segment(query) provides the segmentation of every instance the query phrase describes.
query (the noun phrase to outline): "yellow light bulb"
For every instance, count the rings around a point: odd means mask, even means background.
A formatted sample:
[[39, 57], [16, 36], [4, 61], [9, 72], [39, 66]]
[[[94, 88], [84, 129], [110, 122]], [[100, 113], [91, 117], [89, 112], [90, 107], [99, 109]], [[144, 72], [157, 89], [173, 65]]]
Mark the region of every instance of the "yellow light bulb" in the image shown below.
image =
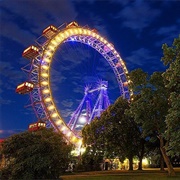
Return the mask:
[[107, 45], [110, 49], [111, 45], [109, 42]]
[[76, 137], [74, 135], [71, 140], [74, 141], [76, 140]]
[[90, 34], [93, 36], [94, 38], [96, 35], [94, 32]]
[[74, 33], [77, 34], [78, 34], [78, 29], [76, 29], [78, 28], [74, 29]]
[[71, 28], [69, 32], [70, 32], [70, 35], [75, 33], [74, 32]]
[[87, 34], [87, 30], [84, 29], [84, 34], [86, 35]]
[[54, 106], [52, 105], [48, 107], [48, 110], [50, 110], [54, 109]]
[[87, 30], [87, 34], [90, 35], [91, 33], [91, 31], [89, 30]]
[[49, 49], [54, 51], [55, 47], [51, 45], [47, 47], [49, 48]]
[[117, 55], [117, 53], [114, 49], [113, 53], [116, 55]]
[[42, 81], [41, 84], [44, 85], [48, 85], [48, 82], [46, 81]]
[[62, 41], [62, 37], [58, 36], [59, 37], [55, 37], [57, 38], [55, 39], [58, 43]]
[[[46, 51], [45, 54], [51, 57], [52, 56], [52, 52], [48, 51]], [[51, 60], [49, 59], [48, 57], [49, 61]]]
[[42, 91], [44, 92], [42, 93], [46, 94], [50, 92], [50, 90], [48, 89], [46, 89]]
[[50, 62], [52, 61], [50, 59], [46, 57], [46, 58], [43, 59], [44, 61], [49, 63]]
[[44, 77], [48, 77], [48, 74], [46, 73], [42, 73], [41, 76]]
[[69, 32], [67, 31], [65, 31], [66, 38], [67, 37], [69, 36]]
[[59, 120], [55, 123], [58, 125], [60, 125], [62, 122], [63, 121]]
[[58, 114], [57, 113], [53, 113], [52, 116], [53, 118], [58, 116]]
[[110, 49], [113, 50], [114, 49], [111, 45]]
[[63, 131], [67, 128], [65, 126], [62, 126], [61, 130]]
[[68, 132], [67, 133], [68, 138], [71, 134], [71, 131], [70, 131]]
[[80, 35], [81, 33], [82, 35], [82, 29], [78, 29]]
[[44, 65], [41, 66], [41, 67], [46, 70], [49, 68], [48, 66]]
[[100, 41], [104, 42], [102, 41], [105, 40], [101, 37], [100, 36]]
[[52, 45], [57, 46], [58, 43], [57, 42], [54, 38], [51, 42]]
[[100, 38], [100, 37], [97, 33], [95, 37], [98, 39]]
[[60, 36], [63, 40], [65, 37], [65, 33], [61, 33]]
[[50, 102], [51, 100], [51, 98], [49, 97], [45, 99], [46, 102]]

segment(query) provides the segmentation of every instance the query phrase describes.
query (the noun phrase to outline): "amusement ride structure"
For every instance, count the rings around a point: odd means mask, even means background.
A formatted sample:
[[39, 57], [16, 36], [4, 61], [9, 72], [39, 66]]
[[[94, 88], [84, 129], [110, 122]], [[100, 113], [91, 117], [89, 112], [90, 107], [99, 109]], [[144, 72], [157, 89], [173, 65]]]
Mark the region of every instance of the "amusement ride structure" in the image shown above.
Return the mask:
[[[84, 97], [83, 98], [78, 107], [74, 112], [68, 124], [68, 125], [72, 131], [79, 133], [79, 132], [84, 125], [84, 124], [88, 123], [88, 124], [96, 117], [100, 117], [101, 113], [106, 109], [107, 109], [110, 104], [110, 101], [108, 96], [107, 89], [108, 82], [106, 81], [100, 81], [95, 88], [85, 87]], [[92, 102], [92, 94], [97, 91], [98, 91], [98, 95], [94, 104]], [[84, 113], [83, 111], [84, 109]]]
[[[52, 95], [50, 73], [51, 65], [53, 58], [53, 56], [59, 47], [64, 43], [71, 41], [82, 43], [87, 45], [94, 49], [101, 54], [108, 63], [113, 71], [117, 81], [117, 85], [119, 86], [119, 96], [123, 96], [125, 98], [130, 99], [132, 94], [132, 90], [127, 86], [130, 81], [128, 76], [128, 72], [126, 67], [118, 52], [115, 50], [113, 45], [107, 41], [104, 37], [100, 36], [96, 29], [91, 29], [87, 26], [83, 27], [79, 26], [76, 22], [72, 22], [69, 24], [62, 24], [59, 28], [51, 25], [44, 30], [39, 38], [35, 41], [35, 45], [32, 45], [23, 51], [22, 56], [30, 61], [22, 70], [27, 73], [28, 80], [23, 83], [17, 86], [16, 92], [20, 94], [29, 94], [31, 102], [30, 106], [32, 106], [38, 120], [45, 123], [47, 127], [52, 127], [58, 132], [62, 132], [67, 140], [71, 143], [75, 145], [76, 147], [80, 147], [82, 143], [82, 138], [77, 131], [80, 126], [79, 119], [83, 120], [83, 117], [86, 123], [90, 123], [94, 117], [98, 116], [99, 117], [102, 111], [108, 107], [110, 103], [107, 92], [108, 82], [101, 80], [95, 88], [85, 86], [84, 96], [82, 100], [77, 108], [74, 112], [68, 124], [65, 123], [58, 110], [55, 104], [54, 99]], [[91, 96], [94, 92], [98, 92], [97, 99], [92, 107], [91, 103]], [[83, 114], [84, 108], [85, 110], [84, 115]], [[84, 107], [84, 103], [86, 106]]]

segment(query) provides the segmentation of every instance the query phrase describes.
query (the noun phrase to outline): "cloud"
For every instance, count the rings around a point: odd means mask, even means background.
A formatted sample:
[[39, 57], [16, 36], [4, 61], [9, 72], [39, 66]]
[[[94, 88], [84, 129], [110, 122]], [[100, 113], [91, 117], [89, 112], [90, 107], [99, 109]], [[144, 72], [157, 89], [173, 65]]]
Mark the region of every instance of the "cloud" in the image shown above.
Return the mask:
[[14, 93], [15, 93], [15, 89], [18, 84], [25, 79], [25, 75], [20, 70], [16, 70], [12, 63], [5, 61], [1, 61], [0, 64], [0, 98], [0, 105], [8, 105], [14, 103], [15, 103], [15, 99], [14, 101], [11, 95]]
[[157, 9], [155, 9], [150, 6], [151, 4], [145, 1], [134, 1], [134, 2], [126, 4], [125, 5], [123, 8], [115, 18], [123, 20], [122, 21], [122, 25], [138, 32], [139, 33], [145, 28], [149, 26], [150, 26], [151, 22], [153, 22], [155, 18], [156, 18], [160, 15], [161, 11]]
[[71, 0], [76, 3], [77, 1], [77, 3], [84, 2], [91, 4], [95, 3], [97, 0]]
[[155, 30], [155, 33], [159, 36], [161, 37], [159, 41], [155, 42], [155, 46], [160, 47], [162, 46], [162, 44], [166, 43], [170, 45], [172, 45], [174, 38], [178, 38], [179, 34], [180, 25], [180, 21], [178, 22], [177, 23], [177, 24], [170, 26], [165, 26]]
[[3, 82], [3, 89], [0, 90], [4, 91], [5, 89], [8, 90], [6, 89], [14, 90], [14, 89], [18, 83], [24, 79], [25, 79], [25, 75], [22, 72], [22, 71], [15, 70], [15, 67], [9, 62], [5, 62], [1, 61], [0, 64], [0, 75], [1, 79]]
[[151, 54], [150, 50], [143, 48], [141, 48], [139, 49], [132, 52], [131, 51], [131, 55], [125, 58], [127, 63], [130, 64], [131, 68], [133, 67], [137, 67], [137, 66], [141, 67], [148, 62], [153, 59], [156, 59], [156, 57], [151, 55]]
[[[25, 30], [21, 29], [21, 28], [17, 23], [16, 25], [13, 21], [9, 20], [12, 18], [8, 18], [6, 17], [10, 16], [7, 12], [3, 12], [3, 15], [1, 15], [2, 19], [1, 17], [1, 28], [0, 35], [10, 39], [22, 45], [26, 45], [26, 47], [28, 43], [32, 41], [32, 39], [36, 39], [36, 36], [29, 32], [29, 29]], [[7, 18], [4, 18], [5, 17]]]
[[120, 0], [110, 0], [110, 2], [114, 4], [114, 3], [119, 4], [123, 6], [125, 6], [129, 4], [130, 3], [132, 3], [128, 0], [124, 1]]
[[72, 109], [66, 108], [59, 110], [60, 114], [64, 119], [66, 122], [69, 122], [71, 116], [73, 112]]
[[1, 1], [1, 19], [0, 24], [1, 22], [1, 28], [2, 28], [0, 32], [1, 36], [8, 37], [6, 38], [12, 39], [19, 43], [23, 45], [28, 45], [26, 44], [32, 43], [32, 39], [34, 39], [38, 35], [40, 36], [44, 28], [53, 23], [54, 24], [58, 26], [65, 22], [73, 21], [77, 15], [77, 14], [72, 3], [72, 2], [64, 0], [50, 0], [52, 1], [46, 0], [25, 0], [27, 1], [21, 0], [15, 1], [9, 0], [5, 0], [7, 1]]
[[0, 75], [0, 94], [1, 94], [3, 90], [2, 89], [3, 83]]
[[105, 19], [104, 18], [97, 15], [94, 15], [92, 12], [90, 15], [92, 23], [93, 22], [94, 22], [93, 26], [96, 30], [100, 32], [100, 36], [101, 35], [107, 38], [108, 39], [110, 39], [110, 36], [107, 30], [107, 23]]
[[67, 99], [62, 101], [61, 100], [61, 104], [65, 107], [72, 107], [73, 103], [72, 99]]
[[81, 43], [73, 42], [67, 42], [60, 46], [55, 56], [55, 60], [58, 61], [59, 65], [59, 70], [62, 71], [69, 71], [69, 69], [73, 69], [80, 65], [81, 63], [87, 59], [90, 59], [92, 56], [89, 51], [89, 48], [86, 47], [88, 46]]
[[177, 26], [173, 25], [173, 26], [162, 27], [157, 30], [157, 34], [160, 35], [162, 35], [166, 36], [175, 32], [177, 32]]
[[15, 101], [12, 101], [8, 99], [4, 99], [4, 98], [0, 96], [0, 107], [3, 105], [8, 105], [14, 102]]
[[153, 53], [153, 52], [148, 49], [142, 48], [139, 49], [132, 52], [131, 51], [131, 55], [125, 58], [127, 63], [127, 67], [130, 67], [127, 69], [132, 70], [137, 68], [141, 68], [145, 71], [151, 74], [152, 73], [156, 71], [162, 71], [164, 68], [163, 63], [161, 63], [160, 58], [161, 60], [161, 56], [158, 53], [157, 55]]
[[0, 138], [4, 139], [10, 136], [15, 134], [24, 132], [25, 129], [17, 129], [13, 130], [9, 129], [9, 130], [0, 129]]
[[50, 79], [51, 83], [51, 88], [52, 86], [53, 90], [57, 91], [59, 89], [56, 87], [67, 79], [62, 73], [63, 72], [54, 69], [51, 71], [51, 75]]

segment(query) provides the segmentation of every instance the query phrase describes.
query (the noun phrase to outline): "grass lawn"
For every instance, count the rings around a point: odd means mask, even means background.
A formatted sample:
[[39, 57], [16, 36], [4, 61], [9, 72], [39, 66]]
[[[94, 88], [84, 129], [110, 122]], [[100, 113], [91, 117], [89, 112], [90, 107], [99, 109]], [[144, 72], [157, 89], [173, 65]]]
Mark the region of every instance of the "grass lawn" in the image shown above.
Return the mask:
[[167, 171], [163, 172], [158, 170], [152, 170], [134, 171], [120, 171], [116, 170], [118, 171], [102, 171], [90, 172], [74, 173], [61, 176], [62, 180], [119, 180], [117, 179], [122, 180], [180, 180], [180, 170], [176, 171], [176, 177], [169, 177], [167, 173]]

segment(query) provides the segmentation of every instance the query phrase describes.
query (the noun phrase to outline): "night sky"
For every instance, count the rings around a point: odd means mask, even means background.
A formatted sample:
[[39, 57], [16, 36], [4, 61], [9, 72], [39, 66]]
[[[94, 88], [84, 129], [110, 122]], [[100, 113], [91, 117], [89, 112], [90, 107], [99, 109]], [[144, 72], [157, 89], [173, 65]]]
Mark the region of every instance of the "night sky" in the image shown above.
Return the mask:
[[[151, 74], [155, 71], [162, 71], [166, 69], [160, 59], [163, 55], [162, 48], [162, 43], [172, 44], [173, 40], [179, 36], [180, 32], [180, 1], [176, 0], [135, 0], [137, 1], [123, 0], [0, 0], [0, 138], [8, 137], [11, 134], [27, 130], [28, 124], [37, 121], [32, 108], [23, 108], [30, 103], [28, 95], [20, 95], [15, 93], [15, 89], [17, 85], [27, 80], [27, 75], [20, 69], [27, 64], [29, 60], [22, 58], [22, 52], [30, 45], [35, 44], [35, 40], [41, 35], [43, 30], [50, 25], [58, 27], [64, 23], [69, 23], [75, 20], [81, 26], [88, 25], [91, 29], [96, 28], [100, 35], [106, 38], [120, 54], [126, 65], [128, 71], [140, 68]], [[76, 109], [84, 94], [84, 86], [95, 82], [100, 79], [107, 80], [109, 84], [108, 88], [108, 92], [111, 103], [119, 96], [118, 86], [112, 70], [102, 56], [89, 47], [76, 42], [66, 43], [62, 45], [54, 56], [51, 73], [52, 91], [55, 102], [61, 114], [67, 123], [72, 112]]]

